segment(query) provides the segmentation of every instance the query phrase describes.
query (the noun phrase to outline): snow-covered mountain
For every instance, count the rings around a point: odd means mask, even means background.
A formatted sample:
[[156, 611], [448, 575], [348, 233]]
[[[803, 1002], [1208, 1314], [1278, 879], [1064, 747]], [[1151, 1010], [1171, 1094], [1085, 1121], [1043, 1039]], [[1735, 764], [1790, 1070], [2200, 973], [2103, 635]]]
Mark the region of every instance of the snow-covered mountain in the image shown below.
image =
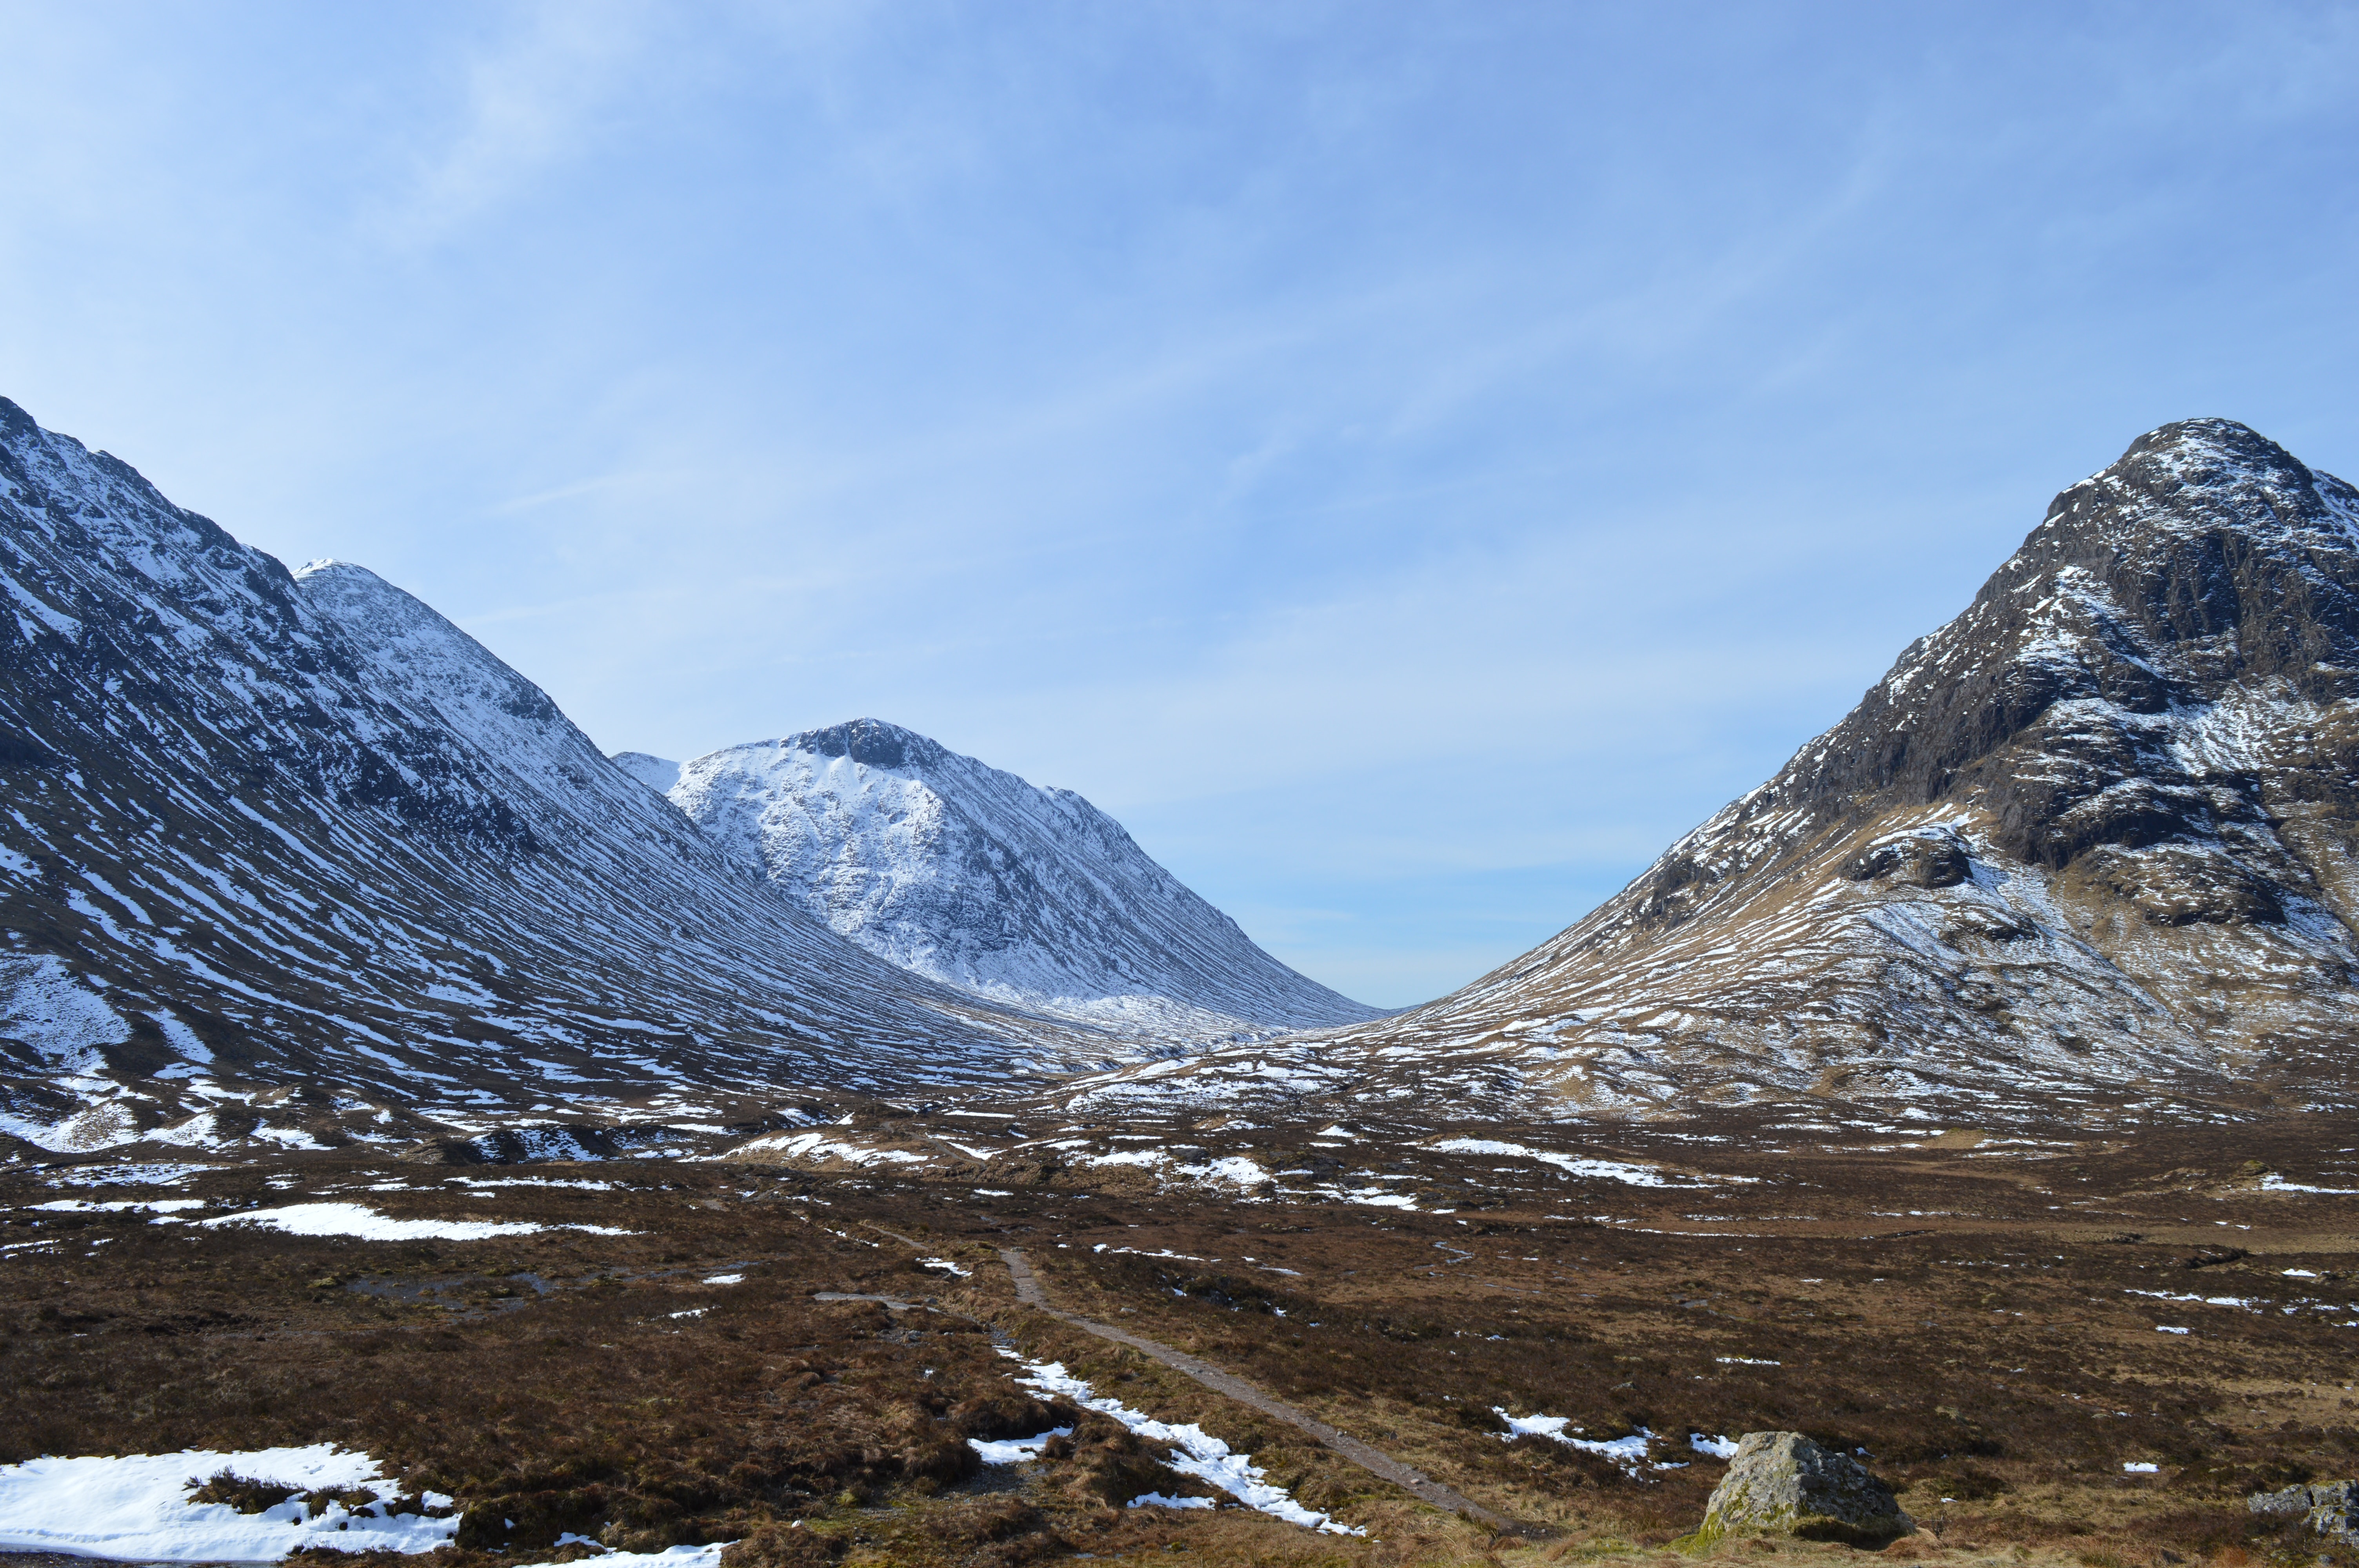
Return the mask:
[[610, 760], [625, 773], [658, 794], [668, 794], [679, 781], [681, 771], [681, 763], [638, 752], [623, 752], [613, 754]]
[[[1072, 791], [1038, 787], [895, 725], [864, 719], [774, 741], [731, 747], [679, 766], [669, 796], [696, 822], [819, 920], [892, 963], [995, 1000], [1158, 1038], [1214, 1038], [1366, 1021], [1382, 1015], [1305, 978], [1256, 946], [1236, 925], [1147, 856], [1118, 824]], [[615, 759], [653, 784], [672, 763], [629, 752]]]
[[1961, 616], [1912, 645], [1839, 726], [1804, 746], [1777, 776], [1687, 835], [1624, 892], [1560, 935], [1451, 996], [1374, 1025], [1252, 1052], [1228, 1052], [1147, 1079], [1125, 1070], [1079, 1087], [1084, 1103], [1219, 1101], [1266, 1092], [1399, 1100], [1441, 1094], [1467, 1108], [1537, 1098], [1561, 1112], [1633, 1114], [1829, 1098], [1913, 1107], [1941, 1118], [2205, 1116], [2242, 1108], [2354, 1104], [2359, 995], [2359, 492], [2233, 421], [2194, 419], [2142, 436], [2113, 467], [2067, 490]]
[[855, 1089], [1003, 1079], [1011, 1068], [1121, 1056], [1106, 1033], [989, 1004], [884, 962], [810, 916], [661, 797], [608, 762], [542, 693], [433, 611], [361, 568], [323, 561], [298, 575], [168, 501], [124, 462], [51, 432], [0, 399], [0, 1130], [58, 1148], [153, 1136], [201, 1143], [244, 1136], [291, 1140], [480, 1125], [492, 1116], [625, 1104], [712, 1122], [815, 1085]]

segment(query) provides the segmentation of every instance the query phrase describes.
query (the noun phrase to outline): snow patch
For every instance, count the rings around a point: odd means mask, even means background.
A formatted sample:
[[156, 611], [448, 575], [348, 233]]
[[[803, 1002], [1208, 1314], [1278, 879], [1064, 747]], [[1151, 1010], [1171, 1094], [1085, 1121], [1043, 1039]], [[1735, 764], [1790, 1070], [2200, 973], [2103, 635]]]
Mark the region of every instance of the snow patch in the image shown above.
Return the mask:
[[1109, 1398], [1098, 1398], [1089, 1383], [1070, 1374], [1060, 1363], [1027, 1363], [1020, 1384], [1048, 1395], [1066, 1397], [1085, 1408], [1110, 1415], [1142, 1438], [1172, 1445], [1180, 1453], [1168, 1462], [1172, 1470], [1208, 1482], [1257, 1510], [1327, 1534], [1364, 1535], [1364, 1530], [1335, 1521], [1330, 1515], [1307, 1509], [1284, 1489], [1267, 1483], [1264, 1470], [1194, 1423], [1167, 1425]]
[[[153, 1562], [271, 1562], [301, 1546], [421, 1552], [444, 1545], [457, 1532], [458, 1519], [387, 1512], [399, 1489], [372, 1457], [319, 1444], [239, 1452], [201, 1451], [113, 1457], [43, 1457], [0, 1468], [0, 1549]], [[333, 1502], [313, 1519], [300, 1496], [255, 1514], [241, 1514], [227, 1504], [198, 1504], [188, 1499], [191, 1486], [226, 1470], [243, 1477], [303, 1490], [366, 1488], [381, 1499], [353, 1509]], [[448, 1509], [452, 1499], [428, 1494], [427, 1505]]]
[[[0, 1035], [19, 1040], [67, 1070], [85, 1070], [101, 1065], [99, 1047], [125, 1044], [130, 1038], [130, 1027], [115, 1010], [54, 956], [45, 955], [35, 957], [0, 957]], [[42, 1144], [61, 1151], [75, 1145]]]
[[1575, 1175], [1607, 1180], [1636, 1186], [1664, 1188], [1684, 1188], [1737, 1180], [1717, 1176], [1710, 1183], [1675, 1182], [1657, 1168], [1626, 1162], [1576, 1156], [1493, 1140], [1453, 1137], [1427, 1146], [1436, 1152], [1496, 1155], [1537, 1160]]
[[1030, 1461], [1038, 1458], [1043, 1446], [1052, 1438], [1070, 1434], [1073, 1429], [1069, 1424], [1027, 1438], [999, 1440], [969, 1439], [968, 1443], [985, 1464], [1002, 1465]]
[[1525, 1435], [1541, 1436], [1608, 1459], [1634, 1476], [1646, 1461], [1653, 1433], [1643, 1427], [1632, 1435], [1608, 1440], [1593, 1440], [1569, 1435], [1570, 1418], [1540, 1415], [1516, 1417], [1497, 1406], [1493, 1410], [1510, 1429], [1500, 1440], [1511, 1443]]
[[[682, 1545], [650, 1553], [613, 1552], [584, 1561], [596, 1563], [600, 1568], [719, 1568], [722, 1555], [734, 1541], [695, 1546]], [[558, 1568], [554, 1563], [520, 1564], [520, 1568]], [[558, 1543], [561, 1546], [584, 1538], [561, 1536]]]
[[346, 1236], [370, 1240], [391, 1241], [433, 1239], [473, 1240], [561, 1229], [604, 1235], [633, 1234], [616, 1227], [578, 1224], [549, 1226], [528, 1222], [463, 1221], [398, 1219], [380, 1215], [355, 1203], [322, 1202], [293, 1205], [275, 1209], [249, 1211], [196, 1222], [204, 1226], [253, 1225], [305, 1237]]

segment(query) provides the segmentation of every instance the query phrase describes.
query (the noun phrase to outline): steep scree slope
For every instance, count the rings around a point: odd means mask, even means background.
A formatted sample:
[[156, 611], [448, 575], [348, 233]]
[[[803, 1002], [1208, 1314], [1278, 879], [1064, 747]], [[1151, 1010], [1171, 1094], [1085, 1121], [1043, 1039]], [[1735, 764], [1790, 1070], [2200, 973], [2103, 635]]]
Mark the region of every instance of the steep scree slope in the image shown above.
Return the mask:
[[1818, 1096], [1931, 1108], [1940, 1118], [2180, 1116], [2352, 1102], [2359, 1017], [2352, 931], [2359, 897], [2359, 493], [2235, 422], [2195, 419], [2151, 431], [2107, 470], [2070, 488], [1961, 616], [1910, 647], [1841, 724], [1805, 746], [1778, 774], [1679, 841], [1628, 888], [1565, 933], [1452, 995], [1381, 1023], [1261, 1054], [1223, 1054], [1183, 1074], [1114, 1075], [1080, 1086], [1083, 1103], [1229, 1098], [1248, 1092], [1397, 1098], [1440, 1092], [1473, 1105], [1538, 1094], [1565, 1110], [1639, 1113]]
[[355, 566], [322, 562], [299, 577], [168, 500], [122, 461], [46, 430], [0, 399], [0, 782], [7, 809], [0, 817], [0, 1130], [55, 1148], [103, 1146], [143, 1136], [201, 1145], [266, 1135], [285, 1141], [476, 1125], [499, 1113], [628, 1100], [691, 1117], [727, 1096], [766, 1097], [814, 1083], [869, 1088], [1001, 1076], [1015, 1059], [1105, 1058], [1103, 1035], [987, 1006], [884, 963], [804, 915], [659, 797], [609, 763], [542, 693], [427, 607]]
[[891, 962], [985, 997], [1144, 1035], [1213, 1037], [1366, 1021], [1382, 1015], [1308, 979], [1257, 947], [1238, 926], [1146, 855], [1119, 825], [1072, 791], [1040, 788], [894, 725], [864, 719], [781, 739], [729, 748], [688, 762], [669, 797], [817, 918]]

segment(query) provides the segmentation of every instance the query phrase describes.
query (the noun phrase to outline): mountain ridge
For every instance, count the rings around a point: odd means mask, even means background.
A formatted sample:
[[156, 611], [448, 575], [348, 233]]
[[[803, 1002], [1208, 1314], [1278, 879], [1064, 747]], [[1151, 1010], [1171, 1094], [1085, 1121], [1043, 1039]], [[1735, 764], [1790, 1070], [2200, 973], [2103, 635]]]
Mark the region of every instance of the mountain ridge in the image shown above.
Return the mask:
[[847, 1091], [983, 1083], [1125, 1054], [1106, 1032], [989, 1003], [886, 965], [802, 914], [603, 757], [541, 691], [422, 602], [356, 566], [319, 562], [300, 575], [165, 497], [125, 463], [50, 431], [0, 400], [1, 778], [14, 808], [0, 824], [0, 1131], [44, 1147], [97, 1147], [144, 1138], [197, 1147], [473, 1131], [534, 1113], [757, 1119], [817, 1087]]

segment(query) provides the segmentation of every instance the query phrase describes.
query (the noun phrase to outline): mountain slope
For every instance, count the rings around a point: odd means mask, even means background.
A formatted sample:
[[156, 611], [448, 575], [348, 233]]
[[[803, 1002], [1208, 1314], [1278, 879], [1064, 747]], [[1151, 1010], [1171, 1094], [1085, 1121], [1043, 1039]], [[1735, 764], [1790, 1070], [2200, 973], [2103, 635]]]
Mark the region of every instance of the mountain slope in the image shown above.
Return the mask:
[[866, 1087], [998, 1077], [1016, 1061], [1106, 1056], [1103, 1036], [982, 1004], [884, 963], [804, 915], [662, 799], [609, 763], [542, 693], [427, 607], [356, 566], [322, 562], [299, 577], [159, 494], [127, 464], [40, 428], [12, 403], [0, 404], [0, 902], [8, 944], [0, 959], [0, 1129], [54, 1146], [102, 1144], [163, 1129], [195, 1142], [275, 1130], [285, 1139], [359, 1134], [586, 1102], [701, 1108], [787, 1095], [810, 1083]]
[[1682, 838], [1627, 889], [1565, 933], [1452, 995], [1372, 1027], [1145, 1081], [1125, 1073], [1082, 1087], [1085, 1099], [1220, 1098], [1283, 1068], [1294, 1093], [1393, 1097], [1441, 1090], [1475, 1104], [1538, 1094], [1567, 1111], [1643, 1113], [1821, 1097], [1939, 1108], [1940, 1116], [2216, 1114], [2244, 1107], [2352, 1103], [2359, 952], [2359, 493], [2233, 421], [2196, 419], [2152, 431], [2105, 470], [2069, 489], [1962, 615], [1909, 648], [1840, 725], [1805, 746], [1775, 777]]
[[1072, 791], [1039, 788], [897, 726], [866, 719], [714, 752], [685, 764], [669, 798], [816, 918], [893, 963], [985, 997], [1140, 1034], [1212, 1036], [1361, 1022], [1381, 1015], [1302, 977], [1254, 945], [1239, 927], [1144, 853], [1119, 825]]

